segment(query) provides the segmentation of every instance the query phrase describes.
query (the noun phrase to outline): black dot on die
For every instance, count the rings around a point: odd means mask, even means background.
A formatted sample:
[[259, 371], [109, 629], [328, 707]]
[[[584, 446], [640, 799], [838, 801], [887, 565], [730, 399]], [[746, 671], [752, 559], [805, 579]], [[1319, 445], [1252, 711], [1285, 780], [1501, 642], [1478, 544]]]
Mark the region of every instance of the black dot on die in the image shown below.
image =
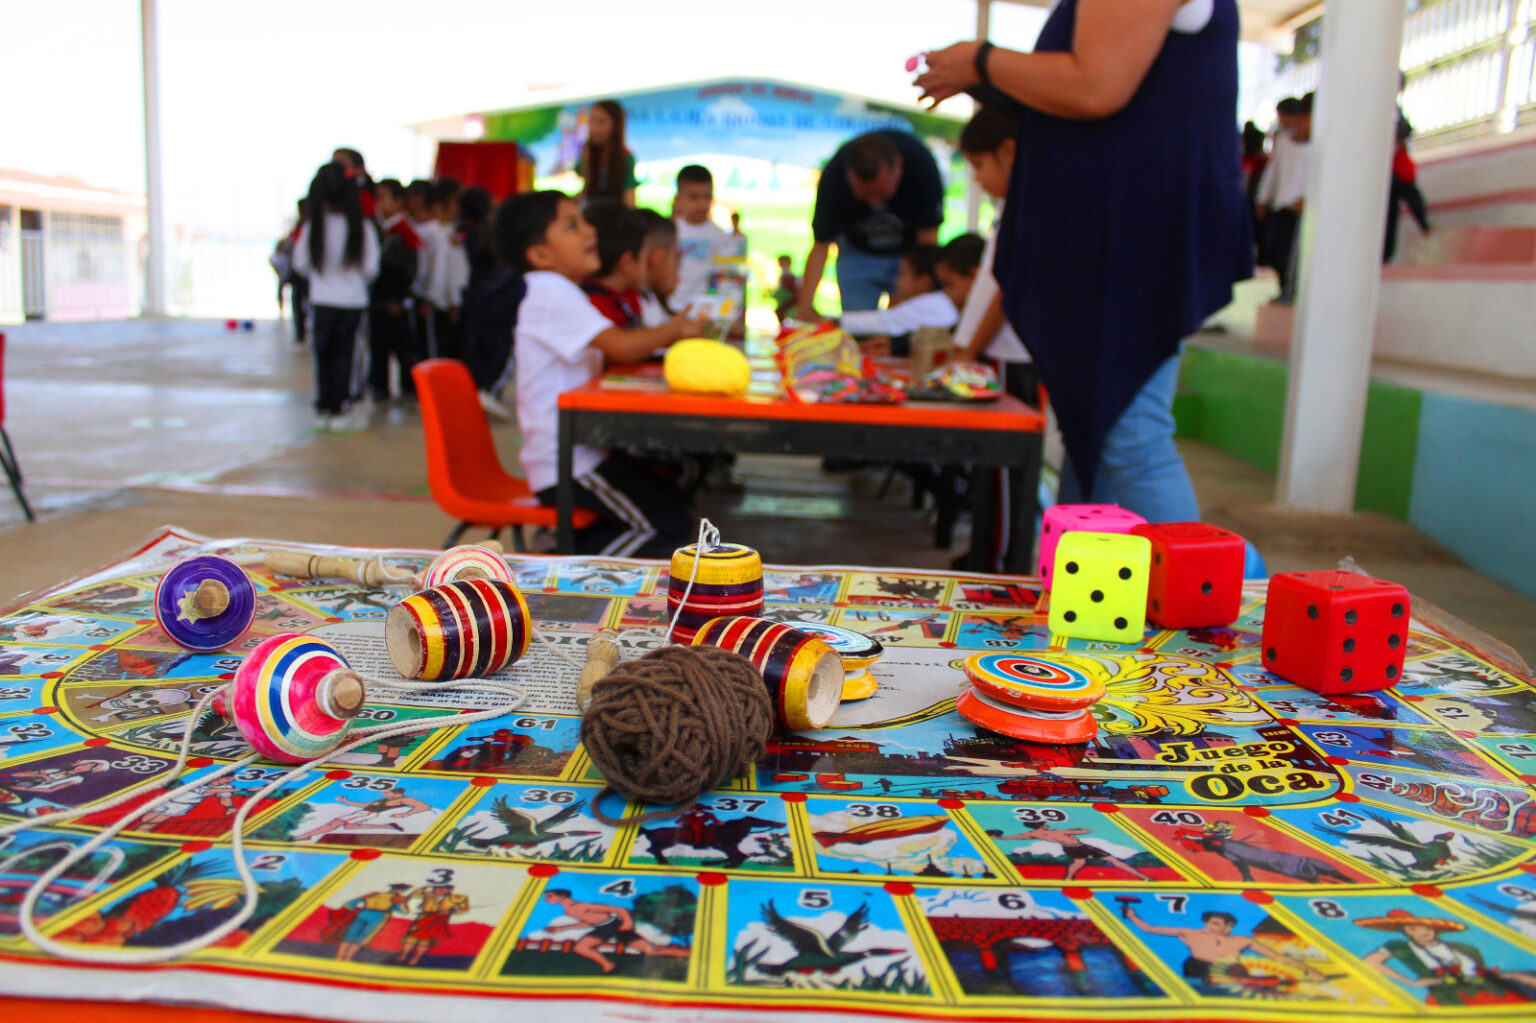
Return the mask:
[[1396, 665], [1388, 665], [1386, 669], [1386, 674], [1388, 679], [1395, 679], [1398, 673], [1398, 669]]
[[1317, 619], [1319, 615], [1319, 608], [1315, 605], [1309, 605], [1307, 609], [1308, 618]]
[[1076, 611], [1068, 610], [1063, 613], [1063, 618], [1066, 622], [1070, 623], [1075, 621], [1077, 617]]
[[1079, 568], [1078, 564], [1073, 561], [1068, 561], [1064, 567], [1069, 574], [1074, 574], [1078, 572]]
[[1125, 580], [1129, 580], [1132, 576], [1132, 572], [1130, 568], [1126, 567], [1119, 568], [1118, 574], [1120, 579]]
[[1401, 637], [1394, 634], [1388, 637], [1388, 644], [1390, 648], [1394, 649], [1398, 648], [1401, 643]]
[[1154, 553], [1154, 564], [1161, 564], [1161, 553]]
[[1346, 625], [1354, 625], [1357, 621], [1357, 613], [1352, 609], [1344, 611], [1344, 621]]
[[1343, 641], [1343, 651], [1346, 653], [1352, 653], [1356, 647], [1356, 642], [1353, 638], [1349, 638]]
[[1268, 648], [1266, 651], [1266, 659], [1270, 661], [1276, 660], [1277, 656], [1277, 652], [1275, 648]]
[[1114, 625], [1117, 630], [1125, 630], [1128, 626], [1128, 620], [1122, 617], [1118, 617], [1114, 619]]
[[1401, 617], [1404, 612], [1404, 606], [1400, 603], [1394, 603], [1391, 608], [1391, 613], [1394, 618]]
[[1213, 591], [1213, 584], [1209, 581], [1205, 581], [1201, 585], [1201, 594], [1208, 595]]
[[1102, 602], [1104, 598], [1103, 592], [1099, 590], [1095, 590], [1090, 593], [1090, 599], [1096, 603]]
[[1051, 530], [1051, 525], [1047, 522], [1044, 526], [1043, 532], [1048, 534]]
[[1351, 680], [1353, 676], [1352, 668], [1346, 667], [1340, 671], [1340, 679], [1345, 682], [1347, 682]]
[[1154, 599], [1152, 602], [1153, 610], [1156, 611], [1160, 610], [1160, 604], [1158, 600]]

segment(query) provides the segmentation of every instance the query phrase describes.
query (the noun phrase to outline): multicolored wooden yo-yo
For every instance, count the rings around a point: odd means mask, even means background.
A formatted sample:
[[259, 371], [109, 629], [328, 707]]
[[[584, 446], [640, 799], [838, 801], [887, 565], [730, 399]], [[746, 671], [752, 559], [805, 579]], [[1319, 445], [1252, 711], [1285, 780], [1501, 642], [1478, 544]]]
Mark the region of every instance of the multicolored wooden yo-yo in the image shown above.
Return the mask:
[[841, 658], [845, 674], [841, 698], [845, 702], [861, 700], [874, 695], [878, 687], [877, 681], [869, 669], [883, 654], [883, 646], [877, 641], [861, 633], [834, 625], [809, 622], [796, 621], [788, 623], [795, 628], [824, 640]]
[[1085, 742], [1095, 734], [1098, 726], [1089, 709], [1106, 694], [1105, 683], [1072, 666], [1014, 653], [978, 653], [967, 658], [962, 668], [973, 686], [956, 701], [961, 714], [980, 726], [1015, 738], [1056, 744]]
[[230, 559], [217, 555], [194, 555], [171, 567], [157, 583], [154, 599], [155, 616], [162, 630], [175, 642], [188, 649], [199, 652], [211, 652], [225, 649], [245, 632], [253, 620], [256, 602], [254, 585], [242, 567]]
[[844, 679], [843, 663], [834, 650], [823, 640], [791, 626], [756, 617], [731, 617], [709, 620], [697, 632], [691, 645], [710, 645], [739, 654], [752, 662], [762, 675], [775, 702], [777, 719], [784, 727], [799, 731], [820, 729], [828, 723], [840, 703]]
[[393, 666], [405, 678], [433, 681], [480, 677], [496, 673], [525, 655], [534, 629], [528, 606], [519, 591], [512, 584], [488, 579], [459, 580], [411, 595], [391, 609], [386, 621], [385, 641]]
[[511, 584], [515, 582], [512, 570], [497, 552], [480, 545], [459, 545], [439, 554], [429, 565], [421, 577], [421, 589], [431, 589], [450, 582], [477, 578], [489, 579]]
[[756, 550], [738, 544], [718, 543], [705, 546], [700, 554], [698, 544], [691, 544], [675, 551], [671, 559], [667, 598], [668, 621], [677, 618], [672, 638], [679, 643], [690, 643], [701, 626], [716, 617], [757, 616], [762, 612], [764, 595], [761, 558]]
[[255, 752], [280, 763], [300, 763], [322, 757], [348, 740], [350, 719], [364, 706], [367, 685], [335, 648], [313, 637], [292, 633], [276, 635], [262, 642], [247, 655], [232, 680], [211, 703], [215, 710], [233, 723]]

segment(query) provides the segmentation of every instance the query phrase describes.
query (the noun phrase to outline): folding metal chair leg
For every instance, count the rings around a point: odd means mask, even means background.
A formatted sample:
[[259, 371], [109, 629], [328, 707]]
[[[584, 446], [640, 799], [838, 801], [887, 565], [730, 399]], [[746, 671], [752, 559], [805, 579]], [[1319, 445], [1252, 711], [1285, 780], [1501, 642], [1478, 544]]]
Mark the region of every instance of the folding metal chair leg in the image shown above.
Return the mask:
[[4, 428], [0, 427], [0, 459], [0, 466], [4, 471], [28, 522], [34, 522], [36, 517], [24, 493], [22, 475], [7, 433]]
[[443, 546], [444, 550], [450, 548], [458, 544], [464, 533], [470, 528], [472, 524], [468, 522], [460, 522], [449, 535]]

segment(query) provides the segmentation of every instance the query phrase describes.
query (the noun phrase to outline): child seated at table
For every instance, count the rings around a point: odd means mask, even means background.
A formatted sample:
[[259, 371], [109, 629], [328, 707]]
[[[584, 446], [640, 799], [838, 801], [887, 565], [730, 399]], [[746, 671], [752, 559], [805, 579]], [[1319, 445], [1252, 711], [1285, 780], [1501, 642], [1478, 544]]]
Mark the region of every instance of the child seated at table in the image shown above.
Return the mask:
[[[538, 191], [511, 196], [497, 210], [494, 231], [498, 251], [524, 274], [526, 294], [519, 308], [515, 337], [518, 418], [523, 438], [520, 459], [531, 489], [542, 504], [553, 505], [557, 498], [558, 395], [583, 384], [601, 372], [605, 361], [631, 362], [679, 339], [698, 335], [704, 324], [679, 315], [654, 328], [617, 327], [590, 303], [578, 283], [601, 269], [596, 236], [576, 201], [557, 191]], [[666, 467], [622, 453], [577, 445], [572, 463], [577, 505], [598, 513], [598, 523], [576, 533], [576, 553], [644, 557], [667, 556], [695, 530], [683, 495]]]
[[670, 301], [678, 285], [680, 269], [680, 251], [678, 245], [678, 230], [675, 221], [649, 209], [636, 209], [645, 229], [642, 253], [645, 280], [641, 290], [642, 322], [644, 326], [657, 326], [668, 321], [672, 315]]
[[615, 197], [591, 200], [583, 211], [588, 222], [596, 231], [600, 266], [596, 275], [583, 280], [580, 285], [593, 306], [617, 326], [631, 328], [643, 326], [641, 288], [645, 285], [644, 243], [646, 230], [641, 216]]
[[833, 321], [854, 336], [868, 339], [860, 345], [869, 355], [906, 354], [905, 341], [913, 331], [923, 327], [952, 328], [958, 320], [958, 311], [954, 302], [941, 288], [938, 273], [940, 250], [938, 245], [918, 244], [901, 256], [890, 305], [887, 309], [864, 310], [844, 313]]

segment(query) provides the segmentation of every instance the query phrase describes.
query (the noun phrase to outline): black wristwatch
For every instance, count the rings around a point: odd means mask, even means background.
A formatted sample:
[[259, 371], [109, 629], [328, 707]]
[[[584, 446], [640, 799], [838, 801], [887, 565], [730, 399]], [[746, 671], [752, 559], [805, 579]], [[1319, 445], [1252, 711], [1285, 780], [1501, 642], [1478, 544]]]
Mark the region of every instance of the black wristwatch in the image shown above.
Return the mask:
[[990, 41], [983, 41], [978, 48], [974, 56], [974, 66], [981, 83], [991, 87], [992, 83], [987, 68], [988, 59], [994, 47]]

